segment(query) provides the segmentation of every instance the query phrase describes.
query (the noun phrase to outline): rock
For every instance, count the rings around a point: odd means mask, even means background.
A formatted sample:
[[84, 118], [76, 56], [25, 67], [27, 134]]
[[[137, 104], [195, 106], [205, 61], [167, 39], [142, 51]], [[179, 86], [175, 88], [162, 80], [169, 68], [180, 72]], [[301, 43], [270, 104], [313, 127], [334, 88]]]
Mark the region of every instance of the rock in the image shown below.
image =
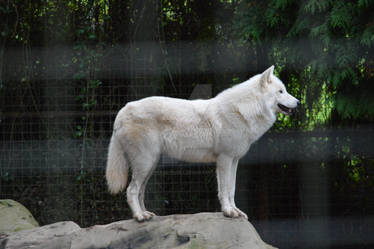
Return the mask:
[[22, 231], [22, 230], [34, 228], [39, 226], [38, 222], [34, 218], [30, 212], [21, 204], [13, 200], [6, 199], [4, 200], [0, 200], [0, 233], [5, 233]]
[[[231, 248], [240, 249], [275, 249], [275, 248], [263, 242], [254, 228], [248, 221], [242, 218], [234, 219], [224, 217], [221, 213], [201, 213], [190, 215], [175, 215], [159, 217], [155, 217], [151, 220], [147, 222], [139, 223], [133, 220], [128, 220], [116, 222], [106, 225], [97, 225], [92, 227], [81, 229], [75, 224], [71, 223], [58, 223], [43, 227], [11, 234], [1, 240], [0, 241], [1, 248], [13, 249], [14, 248], [43, 248], [50, 249], [54, 248], [89, 249], [101, 248], [120, 249], [121, 248], [146, 249], [144, 248], [161, 249], [171, 248], [176, 249], [198, 249], [202, 248], [207, 249]], [[71, 226], [68, 230], [60, 228]]]
[[71, 240], [69, 236], [75, 232], [82, 230], [76, 223], [69, 221], [65, 222], [60, 222], [40, 227], [30, 230], [26, 230], [19, 232], [2, 235], [4, 236], [0, 237], [0, 248], [14, 248], [12, 249], [21, 248], [69, 248]]

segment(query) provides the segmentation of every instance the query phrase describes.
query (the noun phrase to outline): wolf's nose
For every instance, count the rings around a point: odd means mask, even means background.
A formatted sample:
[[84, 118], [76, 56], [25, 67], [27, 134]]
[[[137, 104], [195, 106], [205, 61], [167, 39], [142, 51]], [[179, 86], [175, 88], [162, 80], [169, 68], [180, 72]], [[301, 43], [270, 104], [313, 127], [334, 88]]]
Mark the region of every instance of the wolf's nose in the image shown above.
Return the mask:
[[299, 99], [298, 101], [297, 99], [297, 105], [301, 104], [300, 103]]

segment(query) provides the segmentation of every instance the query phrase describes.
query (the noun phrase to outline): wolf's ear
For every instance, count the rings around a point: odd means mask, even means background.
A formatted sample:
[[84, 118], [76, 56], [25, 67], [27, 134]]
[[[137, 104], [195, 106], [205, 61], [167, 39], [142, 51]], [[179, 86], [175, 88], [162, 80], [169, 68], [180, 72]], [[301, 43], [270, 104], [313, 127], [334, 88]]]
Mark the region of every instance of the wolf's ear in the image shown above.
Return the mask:
[[271, 83], [271, 76], [273, 75], [274, 69], [274, 65], [273, 65], [270, 67], [261, 74], [260, 83], [263, 87], [267, 86], [265, 85]]

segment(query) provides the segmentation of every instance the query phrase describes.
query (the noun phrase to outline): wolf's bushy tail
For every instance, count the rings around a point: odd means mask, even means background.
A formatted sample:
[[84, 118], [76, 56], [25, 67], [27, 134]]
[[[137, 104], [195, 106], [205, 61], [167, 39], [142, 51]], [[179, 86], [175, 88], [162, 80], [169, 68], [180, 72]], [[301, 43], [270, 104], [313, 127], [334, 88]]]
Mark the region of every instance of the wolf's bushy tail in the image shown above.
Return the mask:
[[128, 175], [128, 167], [129, 169], [128, 163], [125, 157], [124, 152], [121, 145], [115, 136], [113, 135], [110, 142], [107, 161], [106, 172], [106, 178], [109, 190], [112, 194], [116, 194], [126, 188], [127, 181]]

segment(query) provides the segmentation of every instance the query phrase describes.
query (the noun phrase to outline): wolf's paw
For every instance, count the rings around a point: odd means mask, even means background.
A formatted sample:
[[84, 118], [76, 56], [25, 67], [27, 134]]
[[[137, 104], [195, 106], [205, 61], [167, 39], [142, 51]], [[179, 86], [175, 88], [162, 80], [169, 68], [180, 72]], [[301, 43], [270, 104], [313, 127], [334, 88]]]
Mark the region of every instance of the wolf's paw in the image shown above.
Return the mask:
[[228, 208], [223, 208], [223, 210], [222, 210], [224, 215], [227, 217], [235, 218], [239, 217], [239, 212], [236, 211], [235, 208], [231, 207], [226, 207]]
[[242, 218], [248, 219], [248, 216], [245, 214], [247, 213], [245, 213], [236, 207], [234, 207], [235, 211], [238, 212], [239, 216], [244, 217]]
[[243, 212], [239, 209], [235, 207], [226, 207], [228, 208], [223, 208], [223, 214], [227, 217], [236, 218], [241, 217], [245, 217], [243, 218], [248, 219], [248, 216]]
[[153, 216], [157, 216], [153, 213], [148, 211], [144, 211], [140, 213], [134, 215], [134, 218], [139, 222], [141, 222], [152, 219]]

